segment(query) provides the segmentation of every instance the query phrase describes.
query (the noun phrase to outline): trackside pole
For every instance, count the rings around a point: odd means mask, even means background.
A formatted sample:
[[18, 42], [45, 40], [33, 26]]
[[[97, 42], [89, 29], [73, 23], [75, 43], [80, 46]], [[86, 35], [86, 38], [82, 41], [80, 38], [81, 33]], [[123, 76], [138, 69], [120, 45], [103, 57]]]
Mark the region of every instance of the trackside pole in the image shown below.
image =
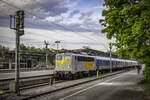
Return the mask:
[[112, 43], [109, 44], [110, 52], [110, 74], [112, 71]]
[[99, 75], [99, 71], [97, 69], [96, 74], [97, 72], [97, 78]]
[[50, 78], [50, 85], [53, 86], [51, 85], [55, 84], [55, 78], [56, 77], [52, 76]]

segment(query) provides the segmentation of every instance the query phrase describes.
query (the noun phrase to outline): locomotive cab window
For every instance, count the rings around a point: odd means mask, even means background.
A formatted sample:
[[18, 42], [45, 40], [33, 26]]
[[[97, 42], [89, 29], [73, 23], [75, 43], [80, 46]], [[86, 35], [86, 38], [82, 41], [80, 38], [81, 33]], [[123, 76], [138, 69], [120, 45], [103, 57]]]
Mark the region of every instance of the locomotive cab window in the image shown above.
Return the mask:
[[56, 58], [58, 60], [62, 60], [62, 55], [57, 55]]
[[64, 55], [64, 60], [66, 61], [70, 61], [71, 60], [71, 56], [66, 55], [65, 57]]

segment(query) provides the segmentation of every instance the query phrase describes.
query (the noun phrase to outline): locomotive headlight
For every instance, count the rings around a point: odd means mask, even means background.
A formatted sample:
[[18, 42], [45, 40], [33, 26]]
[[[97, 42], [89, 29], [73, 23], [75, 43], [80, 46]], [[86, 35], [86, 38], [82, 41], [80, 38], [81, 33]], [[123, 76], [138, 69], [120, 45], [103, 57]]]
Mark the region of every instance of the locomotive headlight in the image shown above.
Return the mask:
[[68, 68], [70, 68], [70, 65], [68, 65]]

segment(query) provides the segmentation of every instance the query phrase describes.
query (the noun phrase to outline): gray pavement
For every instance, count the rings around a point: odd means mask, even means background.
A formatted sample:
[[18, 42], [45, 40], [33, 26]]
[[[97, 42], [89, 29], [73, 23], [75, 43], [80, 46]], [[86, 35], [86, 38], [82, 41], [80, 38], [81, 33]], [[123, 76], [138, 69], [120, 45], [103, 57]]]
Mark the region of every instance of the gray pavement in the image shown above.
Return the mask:
[[67, 95], [63, 97], [59, 98], [59, 100], [143, 100], [141, 95], [140, 95], [142, 91], [144, 91], [140, 86], [139, 88], [138, 84], [141, 80], [142, 79], [142, 75], [137, 75], [137, 73], [134, 69], [134, 71], [132, 71], [125, 73], [119, 75], [103, 81], [89, 87], [83, 89], [71, 94]]
[[[143, 88], [138, 85], [138, 84], [143, 78], [142, 74], [138, 75], [135, 69], [134, 71], [130, 71], [125, 73], [119, 74], [104, 78], [95, 81], [89, 82], [84, 84], [69, 88], [58, 91], [43, 95], [37, 96], [39, 97], [32, 98], [32, 100], [143, 100], [143, 98], [141, 94], [144, 91]], [[57, 89], [74, 83], [77, 81], [73, 80], [75, 81], [71, 81], [64, 84], [61, 83], [51, 87], [47, 88], [47, 90], [52, 90]], [[42, 91], [46, 90], [44, 88], [40, 90]], [[24, 93], [26, 94], [25, 91]], [[31, 94], [30, 92], [29, 94]]]

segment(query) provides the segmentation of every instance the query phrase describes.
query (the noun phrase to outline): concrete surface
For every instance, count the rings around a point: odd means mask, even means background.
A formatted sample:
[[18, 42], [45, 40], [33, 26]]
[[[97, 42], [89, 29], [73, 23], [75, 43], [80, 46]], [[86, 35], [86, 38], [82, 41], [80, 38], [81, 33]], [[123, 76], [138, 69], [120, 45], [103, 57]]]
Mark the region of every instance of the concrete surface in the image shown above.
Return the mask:
[[37, 97], [30, 99], [33, 100], [146, 100], [144, 99], [143, 98], [143, 89], [139, 84], [143, 78], [142, 74], [137, 74], [136, 70], [134, 70], [120, 74], [115, 75], [104, 78], [94, 81], [90, 82], [80, 85], [69, 88], [63, 89], [64, 90], [54, 91], [61, 88], [86, 80], [84, 79], [80, 80], [76, 80], [70, 81], [64, 83], [60, 83], [52, 86], [45, 86], [41, 88], [41, 87], [38, 88], [25, 91], [22, 91], [21, 96], [16, 97], [12, 98], [7, 98], [10, 100], [20, 100], [25, 98], [31, 95], [36, 95], [36, 94], [48, 91], [53, 91], [53, 92], [42, 95], [40, 95]]
[[[52, 93], [44, 95], [38, 96], [40, 97], [33, 98], [30, 100], [146, 100], [148, 99], [144, 99], [143, 96], [144, 90], [139, 84], [143, 78], [142, 74], [140, 74], [138, 75], [136, 70], [132, 71], [131, 71], [124, 73], [112, 76], [102, 79], [78, 86], [73, 87], [68, 89], [66, 89]], [[56, 86], [52, 87], [55, 88], [55, 87]]]
[[141, 75], [137, 75], [137, 73], [134, 69], [134, 71], [131, 71], [112, 78], [99, 83], [91, 86], [87, 88], [81, 90], [67, 96], [58, 99], [61, 100], [143, 100], [143, 97], [141, 96], [141, 92], [144, 91], [143, 88], [139, 87], [138, 84], [141, 81], [142, 77]]

